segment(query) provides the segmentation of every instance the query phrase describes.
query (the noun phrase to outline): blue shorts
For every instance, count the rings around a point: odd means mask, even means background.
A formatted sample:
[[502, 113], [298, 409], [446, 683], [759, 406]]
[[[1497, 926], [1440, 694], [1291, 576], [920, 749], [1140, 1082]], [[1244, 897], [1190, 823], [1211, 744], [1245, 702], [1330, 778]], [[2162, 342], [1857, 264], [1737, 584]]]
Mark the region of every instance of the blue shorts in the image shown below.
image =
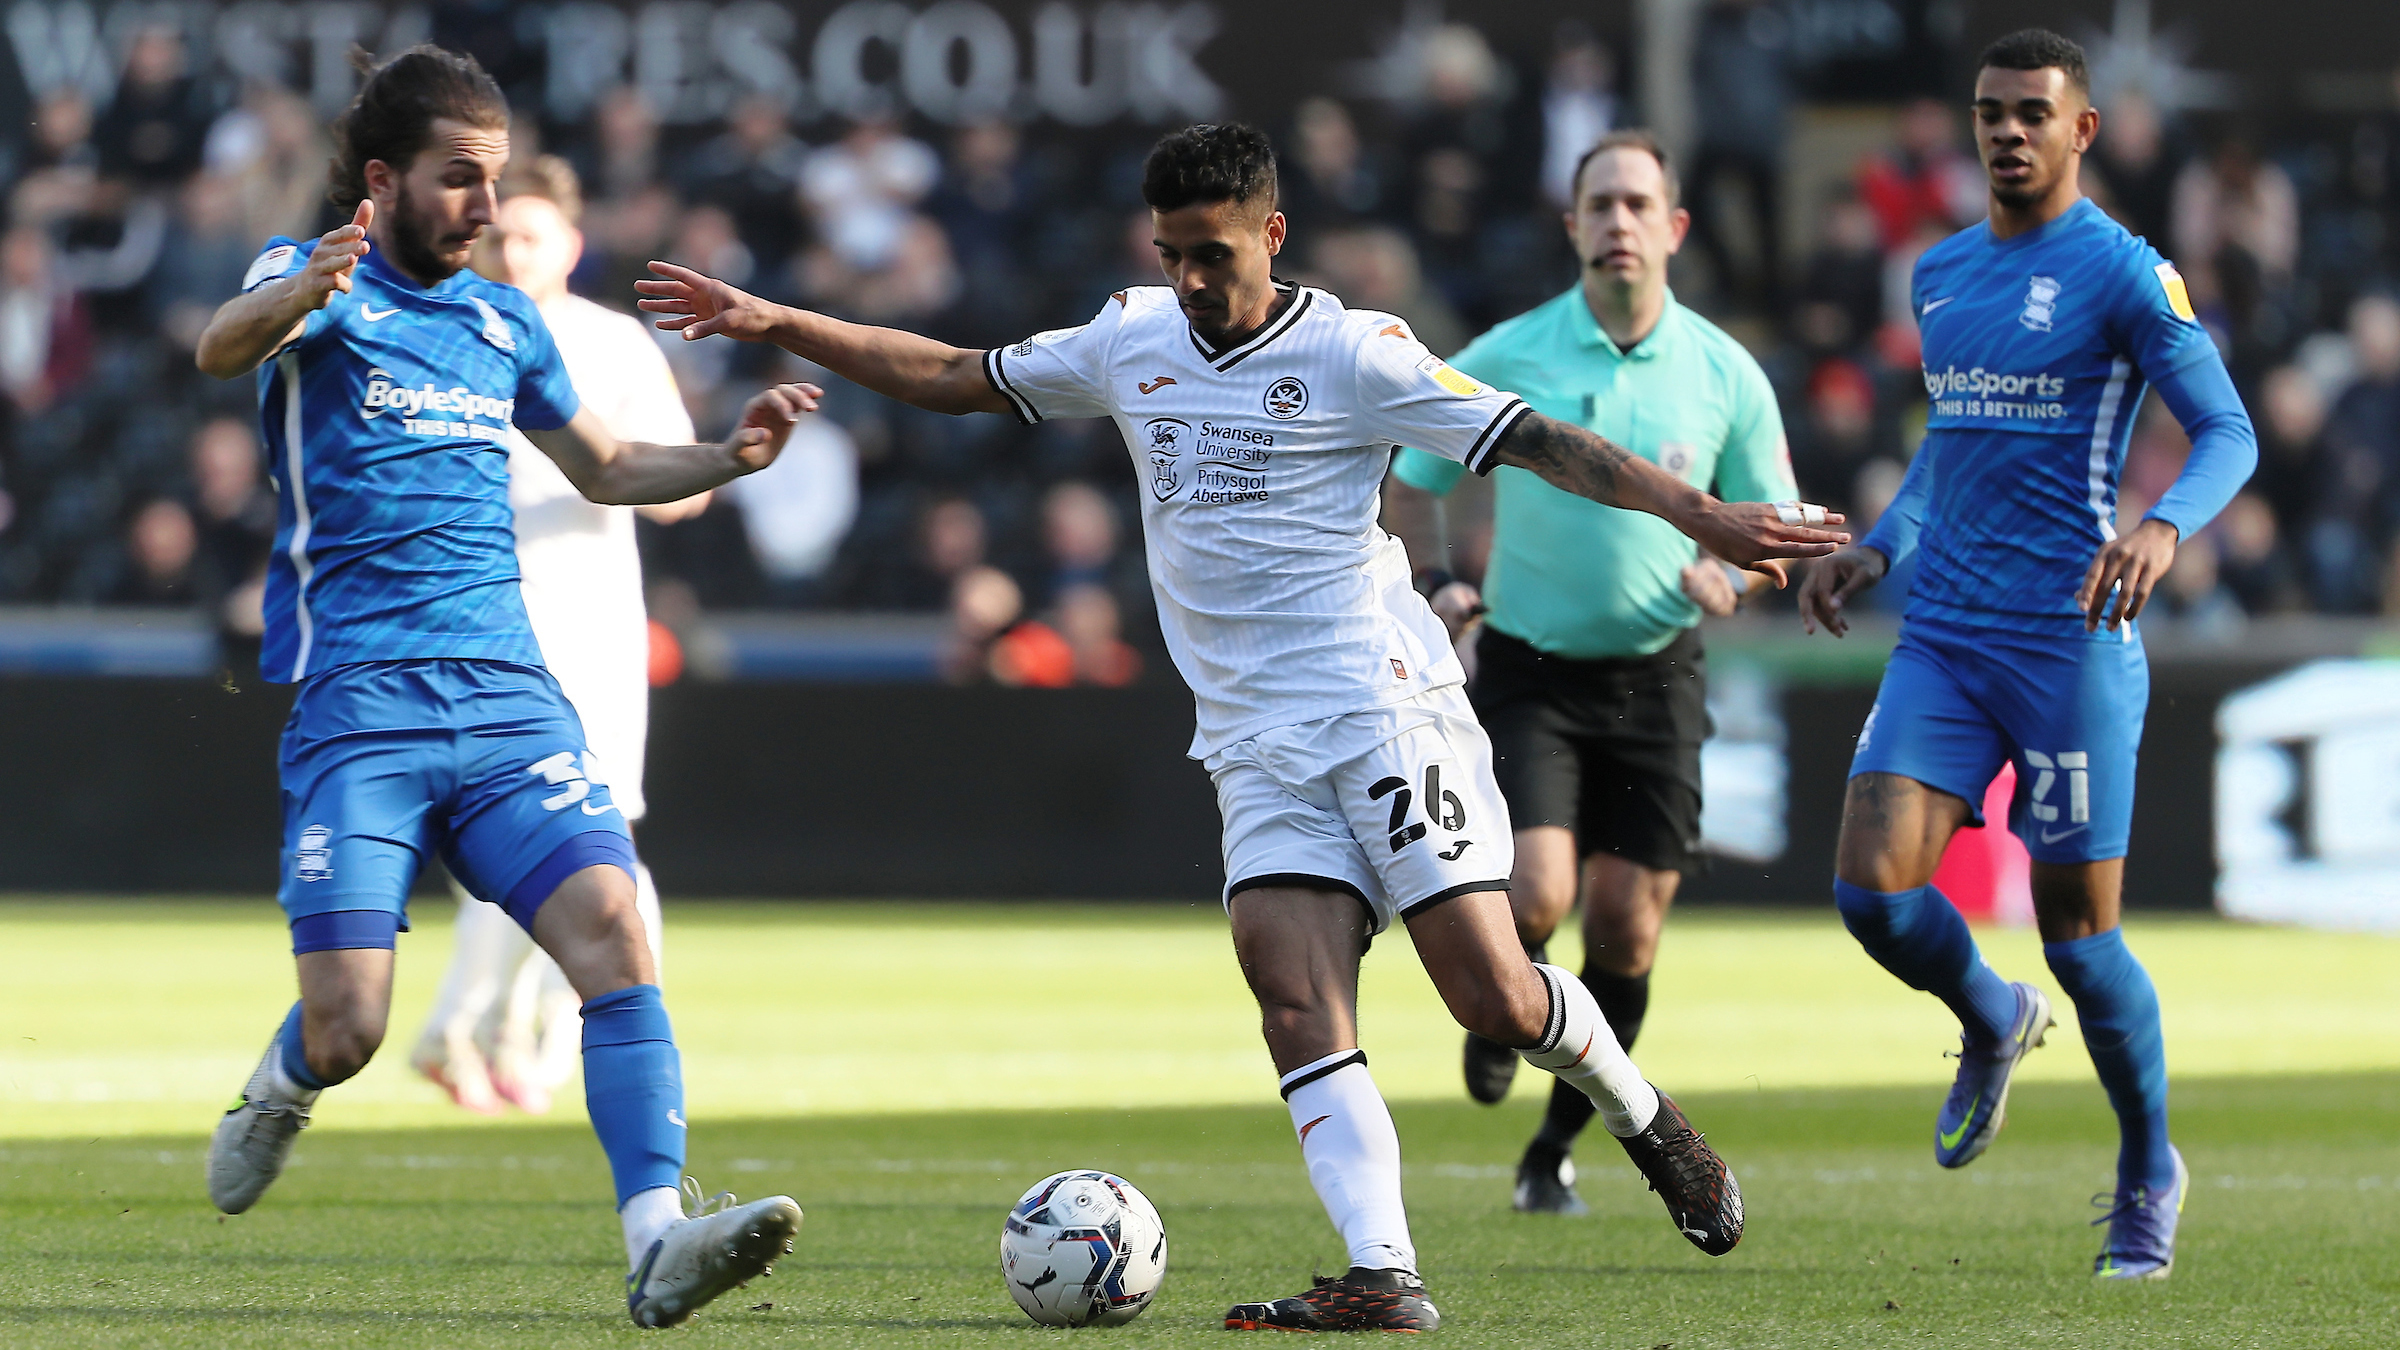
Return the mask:
[[391, 933], [406, 929], [406, 900], [426, 859], [438, 852], [461, 884], [530, 928], [534, 912], [566, 876], [596, 863], [613, 863], [632, 873], [634, 856], [627, 824], [605, 784], [590, 777], [581, 721], [554, 679], [540, 667], [470, 659], [425, 659], [339, 665], [303, 683], [279, 746], [285, 842], [279, 900], [294, 927], [296, 951], [391, 946]]
[[1877, 772], [1903, 776], [1966, 800], [1978, 826], [1986, 789], [2004, 761], [2014, 761], [2018, 780], [2008, 823], [2038, 862], [2079, 863], [2123, 857], [2128, 849], [2136, 761], [2147, 709], [2149, 674], [2140, 638], [2060, 639], [1910, 619], [1905, 623], [1856, 748], [1850, 775]]

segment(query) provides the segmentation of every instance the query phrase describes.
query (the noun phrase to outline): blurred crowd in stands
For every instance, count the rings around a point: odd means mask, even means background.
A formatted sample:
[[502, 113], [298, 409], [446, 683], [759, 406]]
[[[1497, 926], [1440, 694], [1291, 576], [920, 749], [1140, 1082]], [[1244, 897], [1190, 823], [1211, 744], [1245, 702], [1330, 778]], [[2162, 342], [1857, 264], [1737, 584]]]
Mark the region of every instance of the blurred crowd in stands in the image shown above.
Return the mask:
[[[0, 603], [204, 605], [233, 633], [253, 630], [274, 513], [258, 457], [253, 387], [195, 373], [192, 343], [268, 236], [326, 229], [324, 118], [289, 90], [196, 69], [175, 29], [136, 32], [105, 102], [69, 84], [33, 95], [30, 124], [0, 147], [7, 211], [0, 252]], [[584, 184], [582, 293], [628, 310], [647, 259], [678, 260], [769, 296], [980, 348], [1086, 319], [1116, 288], [1159, 280], [1137, 181], [1153, 125], [793, 119], [776, 98], [746, 97], [712, 125], [667, 125], [634, 85], [619, 86], [571, 125], [520, 115], [516, 153], [564, 155]], [[2263, 464], [2249, 490], [2183, 553], [2166, 587], [2166, 612], [2220, 630], [2266, 612], [2400, 613], [2400, 111], [2319, 118], [2276, 131], [2222, 115], [2178, 117], [2132, 88], [2104, 91], [2105, 126], [2085, 189], [2178, 263], [2260, 426]], [[654, 610], [669, 624], [727, 608], [950, 613], [954, 678], [1115, 685], [1161, 667], [1143, 572], [1134, 469], [1109, 425], [927, 415], [831, 380], [827, 408], [774, 470], [738, 484], [692, 521], [641, 527]], [[1925, 403], [1906, 279], [1919, 251], [1982, 215], [1983, 191], [1961, 98], [1895, 107], [1882, 146], [1796, 204], [1788, 153], [1800, 96], [1753, 4], [1718, 3], [1703, 15], [1692, 72], [1700, 125], [1683, 177], [1697, 226], [1676, 270], [1677, 294], [1754, 346], [1778, 388], [1802, 490], [1867, 522], [1890, 500], [1922, 430]], [[1408, 81], [1372, 94], [1306, 96], [1276, 121], [1293, 242], [1283, 272], [1402, 316], [1440, 353], [1571, 285], [1575, 268], [1555, 219], [1581, 148], [1632, 118], [1611, 47], [1569, 25], [1538, 59], [1505, 60], [1471, 27], [1450, 24], [1423, 37]], [[715, 340], [667, 348], [702, 435], [723, 433], [743, 396], [770, 378], [819, 377], [782, 353]], [[2172, 480], [2187, 446], [2156, 401], [2141, 414], [2125, 474], [2124, 516], [2134, 516]], [[1488, 526], [1453, 510], [1450, 570], [1475, 576]], [[433, 37], [478, 51], [508, 85], [510, 53], [481, 28], [445, 33], [437, 6]]]

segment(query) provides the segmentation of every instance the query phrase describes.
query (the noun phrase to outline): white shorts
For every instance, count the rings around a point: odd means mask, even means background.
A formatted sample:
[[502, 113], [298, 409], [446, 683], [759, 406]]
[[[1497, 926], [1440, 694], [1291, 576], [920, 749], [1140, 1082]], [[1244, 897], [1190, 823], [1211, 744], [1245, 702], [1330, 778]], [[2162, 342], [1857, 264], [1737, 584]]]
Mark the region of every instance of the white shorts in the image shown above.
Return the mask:
[[1226, 901], [1239, 891], [1277, 885], [1336, 890], [1354, 895], [1369, 909], [1376, 933], [1414, 912], [1465, 893], [1508, 890], [1513, 861], [1513, 838], [1507, 808], [1493, 777], [1491, 746], [1460, 685], [1430, 690], [1401, 703], [1270, 730], [1221, 750], [1203, 762], [1216, 786], [1222, 819]]

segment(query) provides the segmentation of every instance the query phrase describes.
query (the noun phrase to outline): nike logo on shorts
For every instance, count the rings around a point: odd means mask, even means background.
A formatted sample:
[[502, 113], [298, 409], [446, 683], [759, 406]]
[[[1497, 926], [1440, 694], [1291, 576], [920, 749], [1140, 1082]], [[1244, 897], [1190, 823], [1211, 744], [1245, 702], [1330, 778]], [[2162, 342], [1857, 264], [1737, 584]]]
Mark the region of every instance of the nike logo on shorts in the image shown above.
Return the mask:
[[2046, 829], [2042, 830], [2040, 835], [2041, 841], [2045, 845], [2057, 842], [2089, 828], [2088, 824], [2082, 824], [2063, 831], [2054, 833]]

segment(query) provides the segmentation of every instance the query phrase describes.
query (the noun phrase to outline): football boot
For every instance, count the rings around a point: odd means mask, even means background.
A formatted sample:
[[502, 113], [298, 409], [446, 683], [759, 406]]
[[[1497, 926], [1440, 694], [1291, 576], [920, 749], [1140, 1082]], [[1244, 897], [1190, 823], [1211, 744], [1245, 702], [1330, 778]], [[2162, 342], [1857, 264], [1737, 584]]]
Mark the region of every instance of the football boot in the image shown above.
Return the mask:
[[1588, 1207], [1575, 1190], [1576, 1171], [1571, 1157], [1567, 1152], [1537, 1138], [1527, 1149], [1518, 1167], [1512, 1205], [1518, 1212], [1555, 1214], [1576, 1217], [1588, 1215]]
[[2104, 1280], [2164, 1280], [2171, 1274], [2179, 1217], [2189, 1191], [2189, 1172], [2179, 1152], [2170, 1148], [2174, 1165], [2171, 1186], [2162, 1193], [2140, 1186], [2129, 1192], [2094, 1196], [2094, 1204], [2107, 1206], [2109, 1211], [2093, 1224], [2108, 1226], [2106, 1244], [2094, 1263], [2094, 1276]]
[[1308, 1291], [1269, 1302], [1237, 1304], [1225, 1314], [1225, 1329], [1300, 1332], [1380, 1331], [1410, 1333], [1434, 1331], [1440, 1324], [1439, 1313], [1427, 1297], [1421, 1279], [1412, 1272], [1354, 1267], [1341, 1277], [1317, 1277]]
[[2004, 1124], [2006, 1102], [2015, 1068], [2032, 1049], [2041, 1047], [2055, 1022], [2047, 997], [2033, 985], [2021, 982], [2010, 985], [2016, 996], [2017, 1012], [2007, 1035], [1993, 1046], [1977, 1047], [1962, 1039], [1957, 1076], [1936, 1122], [1935, 1157], [1939, 1166], [1959, 1169], [1983, 1154]]
[[284, 1170], [299, 1132], [310, 1124], [310, 1102], [287, 1101], [275, 1096], [269, 1065], [282, 1051], [279, 1038], [271, 1042], [236, 1103], [224, 1113], [214, 1130], [207, 1157], [207, 1187], [212, 1204], [223, 1213], [237, 1215], [251, 1208]]
[[[804, 1213], [789, 1196], [775, 1196], [741, 1205], [730, 1192], [722, 1192], [696, 1205], [690, 1215], [667, 1228], [627, 1278], [627, 1305], [634, 1324], [648, 1329], [676, 1326], [724, 1292], [771, 1272], [771, 1261], [792, 1250]], [[686, 1178], [686, 1194], [697, 1201], [697, 1186]]]
[[1520, 1056], [1516, 1050], [1470, 1032], [1466, 1035], [1463, 1058], [1464, 1079], [1468, 1094], [1475, 1101], [1488, 1105], [1500, 1103], [1507, 1095], [1519, 1068]]
[[1659, 1194], [1678, 1230], [1705, 1254], [1723, 1255], [1739, 1243], [1744, 1227], [1743, 1201], [1734, 1175], [1664, 1092], [1658, 1092], [1659, 1108], [1649, 1125], [1633, 1136], [1618, 1139], [1653, 1191]]

